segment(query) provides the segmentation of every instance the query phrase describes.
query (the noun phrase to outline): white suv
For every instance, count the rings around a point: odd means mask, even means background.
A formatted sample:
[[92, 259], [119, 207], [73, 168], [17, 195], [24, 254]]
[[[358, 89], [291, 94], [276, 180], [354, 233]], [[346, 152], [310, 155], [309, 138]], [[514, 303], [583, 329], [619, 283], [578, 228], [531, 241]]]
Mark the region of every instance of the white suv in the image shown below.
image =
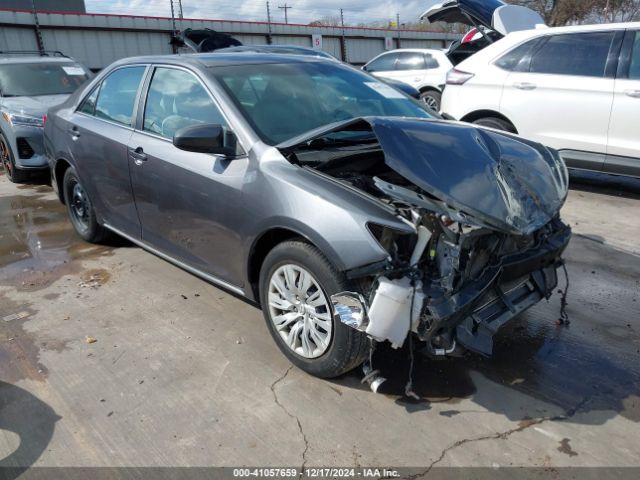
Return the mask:
[[640, 176], [640, 135], [638, 130], [640, 115], [640, 23], [627, 23], [535, 29], [510, 33], [462, 61], [449, 73], [442, 101], [441, 111], [457, 119], [495, 128], [511, 131], [559, 150], [568, 167], [625, 175]]
[[441, 90], [446, 80], [446, 74], [453, 66], [443, 51], [432, 49], [399, 49], [383, 53], [370, 60], [362, 69], [377, 77], [403, 82], [408, 84], [420, 91], [420, 99], [426, 103], [430, 108], [436, 111], [440, 109]]

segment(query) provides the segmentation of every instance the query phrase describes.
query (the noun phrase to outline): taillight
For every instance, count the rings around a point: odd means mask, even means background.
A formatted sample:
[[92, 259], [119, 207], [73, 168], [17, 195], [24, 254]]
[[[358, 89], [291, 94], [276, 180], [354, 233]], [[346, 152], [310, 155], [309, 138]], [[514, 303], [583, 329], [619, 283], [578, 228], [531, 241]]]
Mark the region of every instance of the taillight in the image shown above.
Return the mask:
[[43, 122], [43, 127], [46, 124], [47, 120], [47, 114], [44, 114], [42, 118]]
[[463, 37], [460, 43], [463, 44], [468, 43], [474, 40], [474, 37], [479, 33], [478, 29], [474, 27]]
[[455, 69], [450, 70], [447, 74], [446, 83], [449, 85], [461, 85], [465, 83], [472, 78], [474, 74]]

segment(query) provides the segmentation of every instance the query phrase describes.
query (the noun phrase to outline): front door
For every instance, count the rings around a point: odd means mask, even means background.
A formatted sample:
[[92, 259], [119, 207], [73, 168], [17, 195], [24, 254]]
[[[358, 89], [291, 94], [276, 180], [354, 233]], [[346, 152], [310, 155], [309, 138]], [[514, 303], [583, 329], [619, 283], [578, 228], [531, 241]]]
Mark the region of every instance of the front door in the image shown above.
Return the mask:
[[241, 191], [248, 162], [246, 157], [227, 159], [221, 156], [183, 151], [173, 146], [172, 139], [176, 130], [190, 125], [203, 123], [227, 126], [227, 122], [206, 88], [193, 73], [179, 68], [155, 67], [146, 97], [143, 120], [129, 141], [129, 158], [136, 204], [142, 227], [142, 239], [149, 245], [192, 268], [238, 287], [243, 277], [241, 270], [242, 261], [240, 247], [241, 239], [234, 226], [239, 215], [244, 215], [241, 204]]
[[525, 137], [560, 150], [596, 153], [590, 165], [568, 165], [597, 170], [601, 169], [606, 148], [607, 133], [613, 96], [614, 79], [606, 71], [610, 50], [615, 36], [614, 32], [590, 32], [582, 33], [552, 35], [536, 48], [525, 71], [513, 71], [505, 80], [500, 109], [505, 116], [510, 119], [520, 134]]

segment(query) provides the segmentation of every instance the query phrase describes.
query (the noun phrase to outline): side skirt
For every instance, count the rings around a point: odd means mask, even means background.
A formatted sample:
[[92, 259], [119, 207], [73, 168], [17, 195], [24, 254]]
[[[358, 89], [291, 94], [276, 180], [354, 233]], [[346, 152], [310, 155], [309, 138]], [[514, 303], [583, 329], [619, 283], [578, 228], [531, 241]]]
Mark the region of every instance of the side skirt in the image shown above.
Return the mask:
[[161, 258], [190, 273], [207, 281], [213, 284], [221, 287], [245, 298], [246, 298], [245, 291], [241, 288], [226, 282], [216, 277], [201, 271], [173, 258], [166, 254], [152, 247], [141, 240], [138, 240], [104, 222], [103, 226], [111, 231], [135, 244], [140, 247]]

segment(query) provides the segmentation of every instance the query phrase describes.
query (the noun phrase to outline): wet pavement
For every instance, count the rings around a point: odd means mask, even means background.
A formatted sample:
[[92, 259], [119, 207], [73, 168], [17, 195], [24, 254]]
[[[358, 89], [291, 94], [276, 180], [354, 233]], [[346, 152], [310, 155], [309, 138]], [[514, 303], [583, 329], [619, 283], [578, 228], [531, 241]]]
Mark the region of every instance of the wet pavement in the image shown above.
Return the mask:
[[559, 294], [531, 309], [500, 332], [491, 359], [475, 355], [434, 360], [417, 353], [413, 386], [421, 400], [407, 399], [403, 394], [409, 368], [407, 352], [379, 348], [373, 363], [388, 380], [378, 396], [361, 384], [357, 370], [333, 381], [318, 380], [290, 367], [269, 337], [258, 309], [119, 239], [103, 247], [85, 243], [73, 234], [64, 209], [48, 186], [35, 184], [15, 187], [0, 175], [0, 466], [225, 465], [408, 466], [429, 468], [433, 466], [640, 466], [640, 216], [640, 181], [615, 178], [577, 178], [562, 215], [577, 231], [566, 253], [570, 281], [568, 302], [569, 326], [558, 326]]

